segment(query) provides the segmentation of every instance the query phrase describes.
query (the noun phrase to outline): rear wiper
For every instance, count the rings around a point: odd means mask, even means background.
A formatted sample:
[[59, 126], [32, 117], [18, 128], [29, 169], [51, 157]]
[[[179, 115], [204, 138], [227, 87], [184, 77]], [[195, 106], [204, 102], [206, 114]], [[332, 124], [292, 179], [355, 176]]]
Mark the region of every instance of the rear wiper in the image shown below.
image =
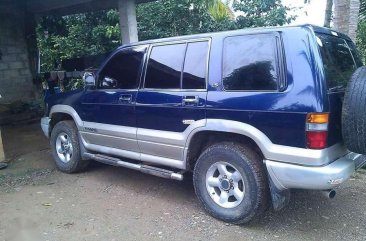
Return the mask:
[[328, 89], [329, 92], [342, 91], [346, 88], [342, 85], [337, 85], [339, 86], [335, 86]]

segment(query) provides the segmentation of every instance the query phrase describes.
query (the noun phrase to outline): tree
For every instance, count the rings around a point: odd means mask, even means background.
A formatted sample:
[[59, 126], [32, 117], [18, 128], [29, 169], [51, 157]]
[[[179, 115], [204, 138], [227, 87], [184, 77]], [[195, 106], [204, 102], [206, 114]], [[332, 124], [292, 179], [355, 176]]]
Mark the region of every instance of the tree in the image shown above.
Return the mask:
[[332, 19], [332, 12], [333, 4], [333, 0], [327, 0], [325, 14], [324, 23], [324, 27], [326, 27], [330, 28], [330, 24]]
[[41, 67], [42, 71], [55, 70], [59, 68], [60, 62], [64, 59], [92, 55], [109, 52], [120, 45], [120, 29], [118, 24], [119, 18], [117, 10], [110, 10], [108, 11], [102, 11], [92, 12], [61, 17], [54, 16], [44, 17], [40, 19], [37, 29], [37, 37], [38, 47], [41, 52]]
[[359, 49], [363, 59], [364, 64], [366, 61], [366, 0], [361, 0], [360, 7], [359, 18], [359, 22], [357, 32], [357, 37], [356, 41], [358, 49]]
[[[282, 5], [280, 0], [245, 0], [238, 1], [228, 0], [224, 3], [220, 0], [159, 0], [137, 5], [137, 14], [139, 39], [142, 40], [201, 33], [252, 27], [282, 25], [291, 21], [295, 16], [287, 16], [287, 8]], [[40, 19], [37, 30], [38, 44], [41, 54], [42, 71], [57, 70], [60, 62], [64, 59], [104, 53], [108, 52], [120, 45], [119, 15], [116, 9], [72, 15], [63, 17], [44, 17]], [[233, 1], [233, 10], [242, 11], [242, 15], [236, 19], [230, 6]]]
[[366, 21], [360, 21], [359, 26], [358, 24], [357, 39], [357, 46], [362, 56], [364, 64], [366, 60]]
[[334, 27], [335, 29], [348, 35], [354, 40], [356, 39], [356, 32], [357, 28], [359, 11], [360, 7], [360, 0], [334, 0]]
[[236, 23], [239, 28], [257, 27], [268, 26], [274, 26], [283, 25], [290, 22], [295, 19], [295, 16], [288, 16], [286, 11], [291, 10], [282, 4], [280, 0], [241, 0], [239, 1], [235, 1], [233, 7], [235, 11], [241, 11], [243, 14], [237, 18]]
[[[221, 4], [215, 5], [216, 3], [206, 0], [188, 0], [184, 1], [174, 0], [159, 0], [157, 1], [141, 4], [137, 8], [137, 16], [139, 32], [139, 37], [141, 40], [148, 39], [152, 39], [172, 36], [183, 35], [232, 29], [236, 28], [235, 24], [228, 14], [226, 7], [224, 9]], [[218, 13], [216, 15], [212, 16], [208, 10], [210, 7], [212, 12]]]
[[366, 0], [361, 0], [360, 3], [359, 18], [362, 20], [366, 20]]

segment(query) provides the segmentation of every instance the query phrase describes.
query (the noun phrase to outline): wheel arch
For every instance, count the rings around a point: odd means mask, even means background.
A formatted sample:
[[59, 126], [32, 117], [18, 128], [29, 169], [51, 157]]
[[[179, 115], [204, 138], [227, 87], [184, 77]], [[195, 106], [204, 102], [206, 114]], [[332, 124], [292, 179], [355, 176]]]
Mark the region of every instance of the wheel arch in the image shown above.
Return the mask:
[[75, 110], [75, 109], [70, 106], [66, 105], [56, 105], [51, 108], [49, 115], [50, 119], [49, 128], [49, 135], [52, 131], [52, 130], [57, 123], [64, 120], [73, 120], [78, 129], [82, 128], [83, 123], [79, 116]]
[[185, 158], [187, 170], [191, 170], [200, 153], [210, 145], [223, 141], [233, 141], [245, 144], [254, 148], [264, 159], [269, 151], [268, 148], [273, 144], [265, 134], [251, 125], [236, 121], [213, 119], [207, 119], [206, 125], [195, 129], [191, 132], [187, 139], [185, 147]]
[[186, 160], [187, 170], [192, 170], [196, 161], [202, 152], [207, 148], [212, 145], [216, 143], [228, 141], [236, 142], [238, 143], [247, 145], [253, 148], [259, 155], [263, 157], [263, 153], [255, 141], [249, 137], [244, 135], [233, 132], [220, 131], [208, 130], [204, 130], [195, 133], [192, 137], [189, 143], [187, 150]]

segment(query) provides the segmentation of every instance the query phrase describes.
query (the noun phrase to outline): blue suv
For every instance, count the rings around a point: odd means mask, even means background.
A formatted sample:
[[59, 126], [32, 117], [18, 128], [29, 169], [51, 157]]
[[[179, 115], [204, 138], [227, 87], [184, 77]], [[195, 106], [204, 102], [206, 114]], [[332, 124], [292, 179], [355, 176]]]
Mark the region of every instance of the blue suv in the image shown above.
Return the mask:
[[345, 86], [354, 71], [362, 65], [354, 45], [346, 35], [327, 29], [308, 25], [289, 27], [252, 29], [178, 37], [140, 42], [119, 47], [106, 60], [95, 75], [86, 73], [84, 89], [52, 95], [46, 99], [46, 115], [41, 121], [42, 130], [50, 140], [53, 156], [59, 169], [64, 172], [71, 173], [81, 171], [92, 160], [133, 169], [149, 174], [182, 181], [184, 172], [193, 172], [194, 188], [199, 200], [212, 216], [230, 223], [245, 223], [258, 217], [271, 205], [276, 211], [285, 206], [289, 199], [290, 189], [309, 189], [326, 191], [330, 197], [335, 195], [333, 189], [348, 179], [364, 162], [360, 155], [348, 151], [342, 140], [342, 104]]

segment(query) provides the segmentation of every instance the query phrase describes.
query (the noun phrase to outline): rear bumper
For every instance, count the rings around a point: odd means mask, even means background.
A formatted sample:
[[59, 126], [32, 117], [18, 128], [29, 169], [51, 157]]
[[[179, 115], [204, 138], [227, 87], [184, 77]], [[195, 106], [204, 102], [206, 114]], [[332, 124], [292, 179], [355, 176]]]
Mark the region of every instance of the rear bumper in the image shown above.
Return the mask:
[[362, 167], [366, 162], [366, 157], [354, 153], [350, 153], [325, 166], [313, 167], [297, 165], [296, 164], [284, 163], [274, 161], [266, 160], [265, 163], [269, 174], [276, 187], [281, 190], [294, 188], [295, 189], [327, 190], [335, 187], [346, 181], [357, 169]]
[[48, 139], [49, 137], [49, 126], [50, 118], [48, 117], [44, 117], [42, 118], [41, 119], [41, 127], [44, 134]]

